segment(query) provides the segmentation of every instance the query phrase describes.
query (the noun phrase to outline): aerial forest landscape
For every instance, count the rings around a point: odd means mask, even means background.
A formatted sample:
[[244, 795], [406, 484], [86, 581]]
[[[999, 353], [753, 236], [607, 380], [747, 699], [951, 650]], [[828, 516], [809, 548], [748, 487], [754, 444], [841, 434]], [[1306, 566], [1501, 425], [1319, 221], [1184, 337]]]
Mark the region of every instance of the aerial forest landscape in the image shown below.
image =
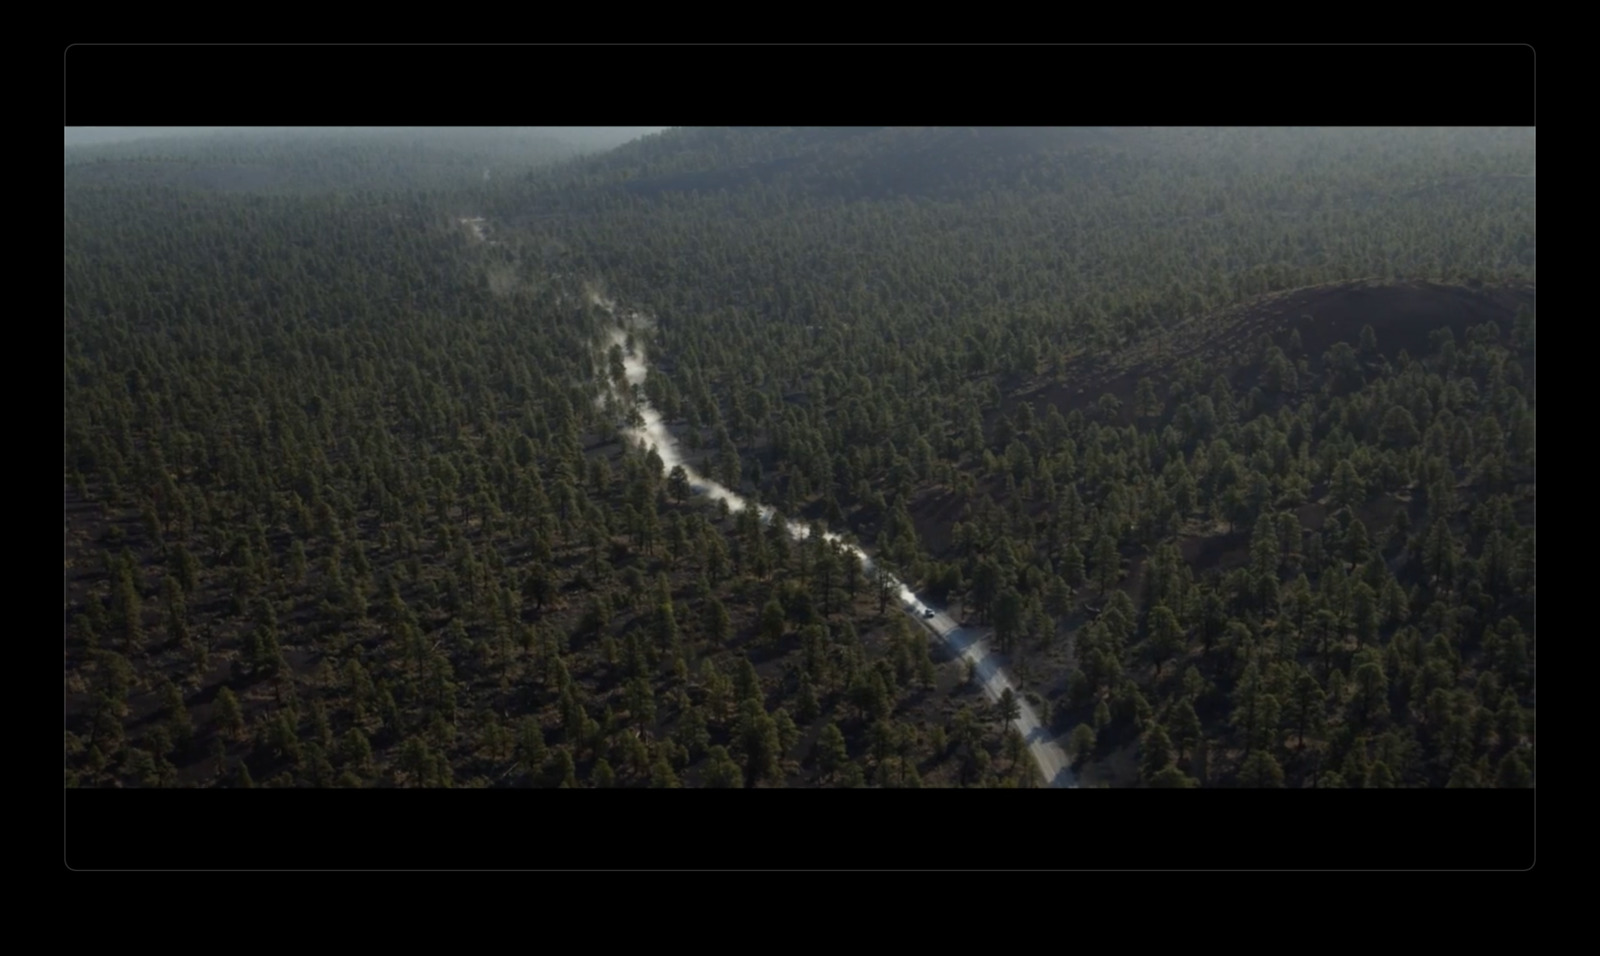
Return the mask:
[[[68, 130], [64, 149], [63, 602], [64, 787], [75, 788], [775, 789], [1528, 789], [1536, 787], [1536, 130], [1532, 127], [706, 127], [350, 127]], [[1000, 801], [1106, 799], [1092, 794], [994, 796]]]

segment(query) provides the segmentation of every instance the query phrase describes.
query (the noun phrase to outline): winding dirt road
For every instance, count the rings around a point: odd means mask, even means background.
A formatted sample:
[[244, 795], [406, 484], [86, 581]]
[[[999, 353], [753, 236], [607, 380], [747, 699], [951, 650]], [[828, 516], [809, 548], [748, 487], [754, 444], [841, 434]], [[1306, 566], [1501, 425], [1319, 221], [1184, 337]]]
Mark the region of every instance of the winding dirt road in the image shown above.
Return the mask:
[[[1010, 688], [1019, 703], [1020, 715], [1012, 724], [1021, 732], [1048, 788], [1077, 788], [1077, 782], [1070, 768], [1070, 761], [1001, 666], [999, 659], [989, 651], [987, 635], [962, 627], [939, 608], [932, 608], [895, 578], [893, 586], [903, 611], [943, 640], [962, 658], [973, 663], [976, 676], [991, 701], [997, 701], [1005, 689]], [[627, 336], [620, 330], [612, 329], [606, 343], [622, 349], [626, 383], [632, 395], [624, 394], [613, 386], [612, 396], [639, 411], [639, 423], [622, 431], [627, 438], [644, 448], [655, 448], [667, 469], [682, 465], [695, 492], [726, 501], [733, 510], [754, 506], [765, 524], [776, 514], [772, 507], [753, 502], [697, 472], [686, 459], [662, 417], [640, 394], [649, 370], [641, 347], [628, 348]], [[858, 555], [869, 575], [875, 566], [866, 551], [830, 532], [826, 536]], [[618, 315], [615, 302], [592, 292], [589, 300], [612, 316]], [[805, 539], [810, 533], [806, 525], [788, 524], [787, 529], [795, 539]], [[634, 322], [644, 318], [636, 313], [627, 317]], [[930, 617], [925, 613], [930, 607], [935, 613]]]

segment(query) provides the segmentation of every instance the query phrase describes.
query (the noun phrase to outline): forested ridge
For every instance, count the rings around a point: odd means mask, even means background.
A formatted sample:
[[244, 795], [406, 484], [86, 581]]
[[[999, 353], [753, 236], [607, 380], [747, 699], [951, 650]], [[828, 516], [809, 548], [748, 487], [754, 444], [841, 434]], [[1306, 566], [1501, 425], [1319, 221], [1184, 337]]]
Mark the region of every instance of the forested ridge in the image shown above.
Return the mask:
[[[68, 786], [503, 786], [1036, 785], [1020, 736], [843, 550], [709, 505], [619, 435], [599, 293], [654, 316], [637, 334], [655, 364], [644, 388], [702, 471], [801, 520], [847, 533], [923, 594], [995, 632], [995, 648], [1076, 754], [1088, 786], [1532, 786], [1535, 769], [1535, 234], [1533, 130], [1224, 130], [677, 129], [565, 164], [511, 136], [427, 148], [383, 136], [330, 144], [208, 137], [127, 163], [69, 149], [64, 206], [64, 764]], [[215, 173], [241, 164], [271, 170], [259, 184]], [[490, 242], [462, 225], [485, 216]]]
[[187, 135], [172, 135], [70, 145], [65, 150], [64, 177], [69, 189], [103, 182], [125, 186], [143, 183], [259, 193], [301, 193], [314, 190], [339, 190], [358, 195], [400, 188], [412, 193], [446, 189], [455, 193], [472, 184], [492, 181], [494, 174], [520, 174], [582, 155], [591, 150], [540, 129], [465, 128], [428, 131], [349, 128], [303, 128], [264, 133], [239, 130]]

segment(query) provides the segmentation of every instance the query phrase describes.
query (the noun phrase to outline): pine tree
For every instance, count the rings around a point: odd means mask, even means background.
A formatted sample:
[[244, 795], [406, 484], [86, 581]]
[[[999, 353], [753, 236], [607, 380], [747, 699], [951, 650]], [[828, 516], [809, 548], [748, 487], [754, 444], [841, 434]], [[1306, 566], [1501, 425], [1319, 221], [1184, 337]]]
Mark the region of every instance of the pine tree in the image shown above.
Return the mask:
[[775, 600], [769, 600], [763, 609], [761, 617], [760, 628], [763, 642], [769, 646], [776, 646], [780, 640], [786, 628], [787, 621], [782, 605]]
[[518, 728], [518, 758], [521, 765], [527, 772], [543, 767], [548, 757], [548, 753], [543, 731], [536, 717], [530, 715], [523, 718]]
[[1169, 764], [1148, 781], [1147, 785], [1153, 788], [1195, 788], [1199, 786], [1199, 781], [1187, 775], [1175, 765]]
[[1073, 730], [1070, 740], [1071, 752], [1075, 761], [1081, 762], [1089, 757], [1096, 745], [1097, 735], [1094, 729], [1087, 724], [1080, 723]]
[[1009, 686], [1002, 690], [995, 704], [994, 714], [1002, 732], [1009, 725], [1020, 718], [1020, 703], [1015, 693]]
[[1476, 771], [1470, 763], [1463, 762], [1456, 765], [1449, 777], [1446, 787], [1453, 789], [1471, 789], [1478, 788], [1483, 785]]
[[817, 740], [815, 752], [816, 765], [824, 783], [831, 782], [836, 774], [849, 760], [845, 739], [836, 724], [830, 720], [823, 728]]
[[704, 627], [707, 643], [713, 648], [720, 648], [725, 645], [731, 633], [731, 621], [726, 608], [720, 600], [714, 597], [706, 605], [704, 621]]
[[651, 788], [679, 788], [681, 785], [669, 762], [663, 757], [658, 757], [651, 767]]
[[753, 701], [760, 703], [764, 696], [761, 683], [753, 664], [748, 658], [741, 658], [738, 667], [736, 689], [739, 701]]
[[994, 615], [996, 644], [1002, 653], [1010, 653], [1023, 629], [1025, 607], [1022, 596], [1013, 588], [1007, 586], [1001, 592], [996, 602]]
[[793, 748], [800, 738], [800, 731], [785, 709], [780, 707], [773, 715], [773, 721], [777, 731], [780, 755], [788, 752]]
[[1081, 587], [1085, 580], [1085, 557], [1075, 544], [1068, 542], [1062, 554], [1062, 578], [1069, 586], [1074, 588]]
[[1534, 787], [1532, 774], [1527, 765], [1518, 753], [1514, 751], [1505, 756], [1501, 761], [1496, 772], [1495, 786], [1500, 789], [1522, 789]]
[[545, 765], [545, 775], [546, 785], [555, 788], [577, 788], [575, 766], [570, 750], [565, 746], [561, 746], [554, 750]]
[[1108, 594], [1121, 577], [1120, 556], [1117, 549], [1116, 542], [1110, 535], [1101, 535], [1095, 546], [1095, 576], [1097, 587], [1102, 595]]
[[1159, 679], [1162, 665], [1171, 658], [1182, 653], [1184, 649], [1184, 632], [1173, 612], [1164, 605], [1157, 605], [1150, 613], [1149, 627], [1150, 633], [1150, 651], [1155, 667], [1155, 677]]
[[758, 700], [748, 698], [742, 703], [737, 739], [744, 754], [748, 785], [753, 786], [760, 780], [776, 777], [780, 771], [781, 746], [775, 721], [765, 711]]
[[681, 502], [687, 499], [690, 495], [690, 483], [686, 469], [681, 464], [674, 466], [668, 476], [667, 483], [668, 494], [675, 500]]
[[641, 675], [634, 678], [628, 683], [625, 694], [627, 707], [633, 724], [640, 730], [646, 730], [654, 722], [656, 715], [656, 705], [654, 691], [649, 682]]
[[799, 679], [799, 685], [796, 692], [796, 715], [801, 723], [808, 724], [817, 719], [820, 713], [820, 708], [809, 675], [802, 669]]
[[718, 745], [710, 748], [705, 781], [707, 787], [728, 789], [741, 787], [744, 783], [744, 773], [723, 746]]
[[242, 709], [237, 698], [229, 687], [223, 686], [218, 692], [215, 699], [215, 716], [217, 732], [233, 740], [241, 739], [245, 729]]
[[117, 617], [121, 627], [124, 650], [131, 655], [143, 649], [144, 635], [142, 623], [142, 602], [137, 588], [134, 582], [134, 571], [131, 563], [124, 563], [118, 576], [114, 598]]
[[1144, 736], [1141, 747], [1141, 775], [1148, 786], [1159, 773], [1170, 765], [1173, 759], [1172, 744], [1165, 729], [1159, 724], [1153, 724]]
[[373, 754], [367, 735], [358, 727], [352, 727], [347, 731], [343, 741], [343, 758], [350, 769], [362, 777], [370, 775], [373, 771]]
[[1364, 500], [1366, 494], [1365, 485], [1349, 460], [1342, 459], [1335, 471], [1332, 481], [1332, 494], [1334, 502], [1340, 507], [1348, 508], [1356, 506]]
[[1271, 753], [1264, 749], [1256, 749], [1245, 761], [1240, 771], [1240, 785], [1249, 788], [1282, 788], [1284, 780], [1283, 770]]
[[1190, 698], [1184, 697], [1173, 709], [1170, 717], [1172, 738], [1177, 747], [1180, 759], [1197, 745], [1202, 735], [1201, 725]]
[[1320, 733], [1322, 728], [1325, 702], [1325, 695], [1320, 685], [1309, 671], [1301, 669], [1296, 677], [1293, 692], [1293, 716], [1297, 750], [1303, 749], [1306, 733]]
[[924, 691], [932, 691], [937, 685], [937, 673], [929, 648], [921, 647], [917, 656], [917, 683]]
[[187, 745], [193, 736], [193, 723], [184, 701], [182, 691], [174, 684], [169, 681], [163, 687], [163, 705], [168, 721], [167, 725], [172, 738], [182, 745]]

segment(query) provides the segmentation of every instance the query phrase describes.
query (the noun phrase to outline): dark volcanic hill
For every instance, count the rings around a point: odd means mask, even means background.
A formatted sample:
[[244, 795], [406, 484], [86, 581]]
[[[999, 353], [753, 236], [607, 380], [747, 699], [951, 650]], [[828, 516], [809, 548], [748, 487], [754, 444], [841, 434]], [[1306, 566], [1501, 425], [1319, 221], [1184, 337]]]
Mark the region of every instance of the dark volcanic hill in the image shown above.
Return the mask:
[[1089, 406], [1107, 392], [1119, 400], [1131, 421], [1132, 398], [1138, 381], [1147, 377], [1157, 382], [1168, 380], [1185, 360], [1196, 361], [1218, 374], [1228, 374], [1239, 380], [1261, 371], [1254, 355], [1263, 336], [1283, 348], [1296, 336], [1300, 352], [1317, 362], [1336, 343], [1354, 341], [1364, 326], [1372, 326], [1379, 353], [1394, 362], [1402, 352], [1417, 357], [1430, 349], [1430, 337], [1446, 327], [1459, 338], [1471, 327], [1492, 322], [1508, 331], [1521, 311], [1536, 309], [1535, 283], [1455, 284], [1419, 280], [1396, 282], [1365, 280], [1325, 284], [1270, 294], [1213, 315], [1197, 317], [1114, 355], [1088, 355], [1069, 366], [1061, 381], [1035, 383], [1016, 392], [1006, 408], [1027, 401], [1041, 413], [1052, 404], [1065, 412]]

